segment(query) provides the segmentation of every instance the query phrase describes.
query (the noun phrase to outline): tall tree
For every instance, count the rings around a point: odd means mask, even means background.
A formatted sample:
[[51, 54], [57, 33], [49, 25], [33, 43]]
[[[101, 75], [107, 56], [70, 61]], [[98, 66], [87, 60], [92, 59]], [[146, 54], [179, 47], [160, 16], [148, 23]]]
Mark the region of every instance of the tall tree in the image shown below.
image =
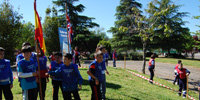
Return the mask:
[[[66, 5], [65, 5], [67, 2], [67, 12], [70, 18], [70, 19], [73, 29], [74, 34], [72, 44], [73, 48], [74, 46], [78, 46], [80, 50], [85, 51], [89, 51], [88, 49], [88, 47], [89, 49], [92, 42], [89, 41], [93, 41], [91, 37], [92, 33], [90, 32], [89, 28], [92, 28], [99, 25], [91, 21], [95, 18], [85, 16], [83, 15], [78, 14], [82, 12], [83, 12], [85, 7], [81, 4], [76, 5], [73, 3], [80, 1], [78, 0], [56, 0], [52, 2], [61, 8], [60, 9], [61, 15], [58, 16], [60, 17], [59, 22], [60, 22], [62, 27], [66, 27]], [[90, 51], [95, 51], [93, 50], [92, 50]], [[95, 45], [97, 45], [96, 43]], [[95, 49], [94, 47], [93, 49]]]
[[[110, 28], [109, 32], [111, 32], [113, 33], [113, 37], [111, 41], [112, 43], [113, 48], [117, 49], [119, 51], [126, 51], [132, 49], [130, 50], [134, 50], [141, 47], [140, 37], [138, 35], [134, 35], [139, 33], [135, 31], [130, 31], [133, 27], [134, 29], [136, 24], [137, 24], [134, 20], [139, 13], [140, 16], [141, 11], [138, 9], [140, 9], [142, 5], [134, 0], [120, 0], [120, 4], [121, 5], [117, 6], [116, 11], [117, 11], [115, 15], [117, 20], [116, 22], [115, 20], [115, 26]], [[133, 9], [137, 10], [138, 12], [133, 11]]]
[[6, 50], [5, 55], [6, 53], [5, 58], [10, 59], [12, 61], [16, 60], [15, 59], [14, 55], [14, 51], [16, 47], [17, 41], [20, 37], [18, 36], [20, 35], [19, 31], [21, 27], [22, 26], [20, 21], [22, 17], [17, 13], [19, 12], [14, 11], [12, 5], [10, 5], [8, 1], [5, 0], [0, 6], [0, 46], [4, 47]]
[[51, 8], [47, 8], [46, 11], [46, 15], [45, 20], [43, 24], [44, 32], [45, 41], [47, 49], [47, 53], [50, 54], [54, 51], [60, 51], [59, 37], [58, 32], [58, 27], [60, 26], [59, 21], [58, 23], [59, 17], [57, 15], [57, 11], [54, 6], [53, 8], [52, 6], [52, 10]]
[[[170, 49], [172, 48], [176, 49], [180, 49], [180, 47], [183, 43], [181, 39], [182, 36], [183, 38], [183, 35], [187, 35], [190, 36], [190, 33], [188, 32], [188, 28], [183, 27], [184, 24], [185, 26], [185, 22], [181, 19], [186, 16], [187, 16], [188, 13], [186, 12], [180, 12], [179, 10], [181, 6], [180, 5], [176, 5], [170, 0], [153, 0], [149, 5], [149, 9], [145, 10], [151, 15], [149, 16], [153, 16], [155, 13], [156, 12], [160, 11], [162, 13], [162, 11], [166, 11], [164, 12], [166, 13], [160, 14], [160, 15], [157, 22], [155, 24], [156, 28], [157, 27], [155, 31], [156, 35], [160, 38], [157, 39], [160, 39], [157, 45], [159, 45], [163, 50], [167, 50], [170, 55]], [[176, 46], [178, 45], [173, 42], [179, 43], [179, 46]], [[158, 12], [157, 14], [159, 14]]]

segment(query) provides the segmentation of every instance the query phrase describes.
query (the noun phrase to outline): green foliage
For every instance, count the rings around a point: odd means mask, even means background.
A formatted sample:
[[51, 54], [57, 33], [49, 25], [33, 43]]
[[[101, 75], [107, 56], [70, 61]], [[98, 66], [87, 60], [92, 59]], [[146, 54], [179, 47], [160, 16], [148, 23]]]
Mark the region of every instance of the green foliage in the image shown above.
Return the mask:
[[47, 52], [49, 55], [54, 51], [60, 51], [59, 37], [58, 33], [58, 29], [59, 25], [58, 20], [57, 12], [54, 7], [52, 9], [48, 8], [46, 10], [46, 15], [45, 20], [43, 24], [43, 26], [45, 41]]
[[26, 23], [24, 23], [19, 31], [20, 35], [19, 33], [19, 37], [20, 37], [22, 38], [18, 38], [18, 44], [16, 45], [17, 47], [16, 48], [20, 50], [22, 48], [22, 44], [25, 42], [28, 42], [32, 44], [33, 46], [35, 43], [34, 39], [35, 40], [34, 38], [35, 32], [34, 33], [35, 28], [33, 24], [30, 22]]
[[[74, 4], [80, 0], [72, 0], [68, 2], [66, 1], [68, 0], [62, 1], [64, 0], [56, 0], [52, 2], [60, 8], [59, 11], [60, 13], [59, 18], [59, 22], [62, 27], [66, 27], [66, 20], [65, 15], [66, 10], [65, 3], [67, 3], [67, 11], [70, 18], [71, 23], [73, 28], [74, 36], [72, 43], [72, 45], [73, 47], [78, 46], [80, 51], [95, 51], [96, 46], [100, 39], [97, 39], [100, 37], [95, 36], [89, 29], [99, 25], [91, 21], [94, 19], [94, 18], [81, 15], [79, 13], [83, 12], [85, 8], [82, 4]], [[95, 44], [95, 47], [90, 47], [93, 46], [94, 46]]]
[[20, 21], [22, 17], [15, 11], [13, 9], [12, 5], [10, 5], [8, 1], [4, 1], [0, 6], [0, 46], [1, 46], [6, 49], [5, 54], [5, 58], [10, 59], [12, 61], [16, 60], [15, 59], [14, 55], [14, 51], [17, 46], [18, 42], [18, 39], [22, 38], [20, 36], [20, 30], [22, 27], [21, 23]]
[[115, 15], [117, 20], [116, 22], [115, 20], [115, 26], [110, 28], [109, 33], [110, 31], [113, 35], [113, 37], [111, 41], [112, 45], [112, 47], [118, 50], [122, 51], [131, 50], [129, 49], [134, 50], [138, 48], [141, 48], [141, 41], [139, 36], [135, 34], [138, 34], [138, 32], [133, 30], [136, 23], [134, 21], [135, 17], [140, 14], [141, 11], [138, 9], [141, 8], [141, 4], [137, 2], [134, 0], [120, 0], [120, 4], [121, 5], [117, 6], [116, 11], [117, 11]]

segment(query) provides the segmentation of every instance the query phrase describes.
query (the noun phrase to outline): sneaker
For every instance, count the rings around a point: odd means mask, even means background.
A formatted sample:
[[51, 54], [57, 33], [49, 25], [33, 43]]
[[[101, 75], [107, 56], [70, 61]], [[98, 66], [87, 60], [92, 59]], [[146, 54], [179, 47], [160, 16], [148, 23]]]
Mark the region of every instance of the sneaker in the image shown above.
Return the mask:
[[183, 96], [183, 98], [186, 98], [186, 96]]
[[181, 93], [176, 94], [179, 96], [181, 96]]

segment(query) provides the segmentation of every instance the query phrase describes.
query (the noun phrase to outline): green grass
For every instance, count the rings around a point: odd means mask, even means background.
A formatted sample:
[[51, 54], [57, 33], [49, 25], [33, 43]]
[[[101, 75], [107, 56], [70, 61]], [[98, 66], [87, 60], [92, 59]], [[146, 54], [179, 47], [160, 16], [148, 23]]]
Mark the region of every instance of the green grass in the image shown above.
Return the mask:
[[[182, 100], [182, 97], [179, 97], [176, 92], [157, 86], [153, 84], [153, 85], [146, 81], [138, 77], [134, 76], [126, 71], [126, 70], [118, 68], [117, 69], [109, 67], [108, 68], [110, 75], [107, 75], [107, 87], [106, 96], [108, 100], [114, 99], [126, 100]], [[90, 100], [91, 96], [91, 91], [90, 87], [88, 83], [88, 76], [86, 73], [87, 69], [80, 69], [81, 74], [84, 80], [83, 84], [82, 89], [79, 93], [82, 100]], [[21, 88], [19, 87], [18, 82], [16, 79], [14, 82], [14, 88], [12, 89], [14, 97], [14, 100], [22, 100]], [[177, 90], [178, 90], [178, 86], [174, 85], [168, 81], [156, 78], [155, 77], [155, 81], [164, 84]], [[50, 81], [47, 86], [46, 95], [46, 100], [52, 100], [52, 86]], [[190, 91], [189, 94], [197, 99], [198, 95], [199, 94]], [[59, 100], [62, 100], [62, 96], [60, 91], [59, 94]], [[146, 75], [144, 75], [147, 77], [150, 77]]]
[[[178, 60], [182, 60], [182, 62], [184, 65], [184, 66], [196, 68], [200, 68], [200, 60], [184, 59], [180, 59], [172, 58], [156, 58], [156, 62], [168, 63], [173, 64], [177, 64]], [[150, 59], [149, 57], [148, 59]]]

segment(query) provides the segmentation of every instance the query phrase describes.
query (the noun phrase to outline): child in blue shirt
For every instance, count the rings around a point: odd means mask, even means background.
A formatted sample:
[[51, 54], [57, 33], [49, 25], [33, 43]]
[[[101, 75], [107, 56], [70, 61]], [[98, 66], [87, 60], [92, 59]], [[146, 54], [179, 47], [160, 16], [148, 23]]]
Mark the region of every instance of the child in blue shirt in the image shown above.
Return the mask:
[[95, 60], [90, 64], [89, 69], [87, 72], [87, 73], [89, 76], [89, 80], [90, 86], [92, 90], [91, 100], [101, 100], [102, 98], [102, 93], [100, 89], [100, 84], [102, 83], [103, 79], [102, 71], [104, 70], [103, 67], [105, 64], [104, 62], [103, 64], [103, 54], [100, 50], [96, 52], [95, 55], [96, 60]]
[[64, 64], [61, 66], [62, 67], [54, 71], [49, 71], [49, 74], [53, 76], [60, 76], [62, 80], [62, 81], [63, 94], [64, 100], [72, 100], [72, 98], [71, 94], [73, 94], [75, 100], [80, 100], [80, 97], [78, 93], [78, 83], [79, 85], [79, 89], [83, 88], [82, 87], [81, 84], [82, 86], [82, 80], [83, 82], [82, 75], [81, 77], [80, 73], [78, 69], [78, 66], [75, 64], [73, 64], [71, 63], [72, 59], [72, 55], [68, 53], [64, 56]]
[[4, 53], [5, 49], [1, 47], [0, 48], [0, 100], [2, 100], [2, 91], [6, 100], [13, 100], [13, 95], [11, 90], [13, 86], [13, 75], [10, 65], [10, 61], [6, 59], [4, 59]]
[[[58, 96], [59, 88], [61, 89], [63, 95], [62, 82], [62, 78], [59, 76], [49, 76], [52, 78], [53, 92], [53, 100], [58, 100]], [[60, 68], [61, 68], [62, 63], [63, 65], [62, 58], [62, 53], [58, 52], [56, 52], [55, 55], [55, 61], [51, 61], [50, 67], [50, 71], [55, 71], [59, 69]]]
[[22, 46], [22, 51], [24, 58], [25, 59], [20, 60], [18, 63], [18, 67], [17, 72], [18, 70], [18, 76], [20, 79], [21, 87], [23, 92], [22, 96], [23, 94], [23, 100], [37, 100], [37, 88], [36, 77], [34, 76], [37, 76], [36, 69], [37, 63], [34, 62], [33, 59], [30, 59], [31, 55], [31, 51], [32, 51], [30, 46], [24, 46], [23, 48]]

